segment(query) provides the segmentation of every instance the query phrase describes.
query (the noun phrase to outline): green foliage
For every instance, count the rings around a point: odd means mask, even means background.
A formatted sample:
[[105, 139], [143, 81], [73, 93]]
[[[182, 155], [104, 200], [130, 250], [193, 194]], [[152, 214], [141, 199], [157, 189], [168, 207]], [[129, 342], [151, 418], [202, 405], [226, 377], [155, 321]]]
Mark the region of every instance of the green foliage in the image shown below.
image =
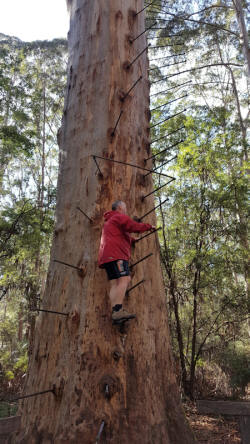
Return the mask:
[[25, 354], [19, 357], [15, 365], [14, 366], [14, 371], [22, 371], [20, 372], [25, 373], [27, 371], [28, 363], [28, 356], [26, 352]]
[[[20, 313], [21, 307], [20, 303], [24, 305], [25, 300], [20, 301], [20, 297], [15, 289], [16, 295], [11, 294], [5, 298], [5, 305], [1, 304], [0, 309], [0, 341], [1, 345], [0, 352], [0, 378], [4, 384], [4, 379], [11, 380], [21, 372], [23, 374], [27, 367], [27, 343], [26, 339], [20, 338], [18, 336], [18, 331], [21, 320], [25, 320], [25, 312], [23, 308], [23, 318], [20, 317]], [[8, 312], [6, 311], [8, 306]]]
[[[16, 127], [11, 125], [9, 126], [2, 126], [0, 129], [0, 137], [6, 151], [11, 152], [13, 156], [14, 155], [18, 154], [18, 151], [21, 150], [26, 154], [30, 154], [31, 149], [33, 145], [29, 138], [23, 134], [19, 133]], [[17, 113], [14, 113], [15, 118]]]
[[17, 403], [0, 402], [0, 418], [11, 417], [9, 416], [14, 416], [17, 414], [17, 410], [18, 406]]
[[13, 379], [14, 379], [14, 373], [13, 372], [9, 370], [10, 371], [6, 371], [5, 374], [6, 379], [9, 381]]
[[1, 199], [0, 216], [0, 337], [0, 378], [2, 394], [19, 391], [27, 368], [28, 358], [28, 344], [32, 337], [34, 325], [34, 314], [29, 310], [40, 305], [41, 290], [44, 286], [49, 258], [49, 253], [54, 221], [58, 159], [57, 133], [61, 120], [66, 78], [67, 42], [63, 40], [25, 43], [18, 39], [1, 35], [0, 48], [1, 57], [0, 66], [0, 192]]
[[[238, 341], [247, 339], [247, 324], [249, 320], [248, 276], [247, 201], [247, 147], [249, 143], [246, 130], [249, 121], [246, 84], [243, 70], [233, 64], [245, 62], [233, 9], [205, 1], [187, 3], [170, 1], [167, 6], [161, 0], [153, 4], [151, 9], [157, 10], [158, 27], [164, 28], [154, 34], [156, 45], [170, 45], [181, 40], [181, 46], [169, 46], [150, 52], [154, 70], [150, 71], [152, 102], [152, 124], [167, 119], [163, 124], [152, 127], [151, 133], [153, 154], [161, 153], [155, 157], [157, 167], [177, 179], [157, 193], [158, 200], [170, 199], [157, 212], [164, 230], [160, 236], [162, 260], [170, 314], [170, 323], [174, 348], [182, 360], [182, 374], [187, 373], [187, 381], [182, 380], [187, 394], [194, 394], [194, 369], [216, 360], [230, 377], [232, 387], [245, 387], [248, 379], [248, 370], [240, 372], [239, 367], [246, 357], [246, 351], [239, 353]], [[227, 350], [227, 365], [223, 368], [223, 356], [217, 354], [222, 348]], [[235, 360], [230, 358], [229, 347], [230, 343], [236, 349]], [[186, 64], [182, 63], [184, 57], [177, 57], [177, 53], [185, 53]], [[174, 66], [166, 66], [167, 60], [177, 62]], [[155, 186], [163, 185], [163, 180], [157, 178]], [[162, 166], [167, 161], [168, 171]], [[147, 11], [150, 22], [151, 11]], [[171, 40], [169, 34], [176, 35]]]
[[217, 355], [217, 361], [219, 361], [220, 365], [227, 374], [229, 374], [233, 391], [234, 396], [244, 395], [245, 391], [245, 387], [250, 383], [250, 346], [239, 341], [234, 341], [233, 343], [229, 343], [227, 347], [223, 348]]

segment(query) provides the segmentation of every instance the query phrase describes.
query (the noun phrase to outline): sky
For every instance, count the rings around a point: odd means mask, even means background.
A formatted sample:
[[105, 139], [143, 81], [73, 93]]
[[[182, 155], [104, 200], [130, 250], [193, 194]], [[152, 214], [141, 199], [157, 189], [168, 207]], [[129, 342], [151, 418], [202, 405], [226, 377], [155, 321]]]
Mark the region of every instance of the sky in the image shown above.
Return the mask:
[[24, 41], [43, 40], [51, 40], [55, 38], [67, 38], [67, 35], [69, 27], [69, 16], [66, 5], [66, 0], [2, 0], [0, 3], [0, 33], [1, 33], [17, 37]]

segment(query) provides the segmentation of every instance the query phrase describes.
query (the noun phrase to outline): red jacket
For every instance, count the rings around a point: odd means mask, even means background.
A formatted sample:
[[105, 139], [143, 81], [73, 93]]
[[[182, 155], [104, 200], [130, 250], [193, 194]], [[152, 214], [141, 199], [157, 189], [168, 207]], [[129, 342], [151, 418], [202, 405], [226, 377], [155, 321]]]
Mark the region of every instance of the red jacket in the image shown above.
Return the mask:
[[100, 246], [98, 258], [98, 263], [100, 267], [105, 263], [115, 261], [120, 259], [125, 260], [129, 260], [131, 252], [131, 245], [133, 240], [129, 233], [136, 233], [148, 231], [152, 228], [152, 225], [143, 223], [136, 222], [126, 215], [116, 211], [109, 211], [104, 214], [105, 222], [103, 227]]

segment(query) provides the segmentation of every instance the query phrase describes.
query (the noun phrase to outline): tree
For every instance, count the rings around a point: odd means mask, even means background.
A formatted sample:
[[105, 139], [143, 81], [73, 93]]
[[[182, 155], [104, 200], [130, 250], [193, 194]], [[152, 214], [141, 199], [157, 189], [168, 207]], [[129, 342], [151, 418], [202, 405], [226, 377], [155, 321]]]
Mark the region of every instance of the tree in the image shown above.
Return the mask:
[[246, 59], [248, 70], [248, 74], [250, 77], [250, 51], [248, 39], [248, 35], [244, 14], [243, 5], [241, 0], [232, 0], [233, 5], [235, 9], [237, 19], [240, 31], [241, 31], [241, 36], [243, 48], [243, 51]]
[[[98, 159], [94, 155], [145, 167], [144, 159], [149, 153], [149, 95], [147, 73], [148, 65], [145, 52], [130, 68], [129, 64], [146, 46], [145, 34], [131, 43], [144, 29], [144, 14], [133, 15], [135, 3], [139, 12], [143, 7], [143, 1], [114, 2], [70, 0], [71, 26], [69, 36], [69, 65], [67, 90], [62, 127], [59, 134], [60, 162], [55, 231], [46, 288], [43, 300], [43, 308], [63, 312], [69, 316], [42, 313], [37, 321], [33, 352], [31, 356], [25, 390], [27, 394], [50, 389], [54, 391], [22, 401], [22, 427], [14, 442], [20, 443], [31, 442], [93, 442], [101, 424], [105, 420], [104, 439], [110, 443], [193, 443], [193, 438], [183, 416], [174, 373], [174, 365], [170, 347], [165, 295], [160, 267], [159, 246], [155, 234], [138, 243], [133, 258], [134, 262], [150, 252], [154, 253], [153, 257], [139, 264], [133, 274], [133, 283], [145, 278], [144, 283], [129, 293], [129, 307], [137, 313], [137, 321], [131, 324], [126, 334], [118, 331], [111, 323], [109, 303], [107, 299], [108, 286], [103, 277], [103, 271], [97, 268], [97, 257], [103, 214], [117, 198], [125, 200], [131, 212], [141, 216], [154, 207], [153, 196], [142, 201], [141, 196], [152, 191], [152, 176], [143, 177], [142, 169]], [[78, 270], [56, 263], [54, 258], [76, 266]], [[143, 77], [125, 99], [125, 94], [142, 75]], [[91, 218], [92, 223], [76, 208], [80, 208]], [[155, 225], [155, 214], [147, 218]], [[146, 168], [152, 166], [148, 161]], [[99, 162], [98, 171], [95, 161]]]

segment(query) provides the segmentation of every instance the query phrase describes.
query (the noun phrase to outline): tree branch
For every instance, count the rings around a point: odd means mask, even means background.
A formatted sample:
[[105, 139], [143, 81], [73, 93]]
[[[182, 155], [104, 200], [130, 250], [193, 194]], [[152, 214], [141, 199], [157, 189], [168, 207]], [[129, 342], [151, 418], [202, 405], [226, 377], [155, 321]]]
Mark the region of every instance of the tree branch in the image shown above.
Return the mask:
[[207, 10], [215, 8], [222, 8], [229, 9], [233, 9], [232, 7], [225, 5], [211, 5], [211, 6], [204, 8], [201, 10], [188, 15], [188, 17], [190, 17], [194, 15], [199, 14]]
[[204, 69], [205, 68], [215, 66], [221, 66], [228, 67], [229, 65], [241, 67], [245, 65], [241, 65], [233, 63], [215, 63], [213, 64], [203, 65], [203, 66], [191, 68], [186, 70], [175, 73], [162, 78], [156, 81], [152, 82], [152, 84], [157, 82], [162, 81], [169, 78], [183, 73], [190, 72], [196, 70]]
[[206, 341], [210, 335], [213, 329], [215, 324], [222, 313], [227, 305], [229, 305], [230, 301], [227, 302], [227, 303], [223, 305], [222, 309], [220, 311], [217, 315], [212, 324], [207, 334], [201, 343], [198, 350], [196, 354], [195, 361], [196, 363], [197, 361], [199, 356]]
[[3, 291], [0, 297], [0, 301], [2, 301], [2, 300], [8, 291], [9, 290], [9, 286], [7, 286]]
[[24, 209], [26, 204], [25, 202], [21, 210], [21, 211], [17, 216], [17, 217], [12, 224], [8, 233], [7, 237], [0, 243], [4, 244], [2, 243], [6, 244], [6, 243], [14, 233], [15, 231], [16, 226], [23, 215], [27, 214], [33, 211], [33, 209], [26, 211]]
[[197, 20], [181, 17], [173, 13], [171, 13], [163, 9], [160, 9], [162, 10], [158, 12], [163, 12], [167, 15], [169, 15], [173, 17], [174, 19], [183, 21], [187, 21], [195, 23], [202, 24], [208, 26], [216, 27], [218, 30], [222, 30], [234, 35], [239, 38], [240, 37], [239, 34], [224, 27], [213, 23], [206, 22], [201, 20]]

